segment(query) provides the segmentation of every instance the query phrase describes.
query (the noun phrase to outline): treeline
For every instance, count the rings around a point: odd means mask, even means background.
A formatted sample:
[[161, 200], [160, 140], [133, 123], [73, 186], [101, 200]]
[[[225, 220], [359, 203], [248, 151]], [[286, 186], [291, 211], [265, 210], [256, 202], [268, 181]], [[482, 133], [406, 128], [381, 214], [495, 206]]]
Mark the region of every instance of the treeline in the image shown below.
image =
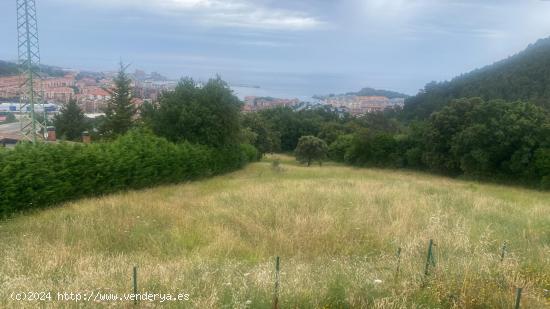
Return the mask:
[[499, 100], [485, 101], [479, 98], [456, 100], [438, 112], [433, 113], [427, 121], [414, 123], [403, 131], [396, 134], [381, 132], [364, 131], [354, 135], [342, 159], [347, 162], [358, 165], [369, 165], [423, 169], [455, 176], [463, 175], [485, 179], [503, 180], [550, 187], [550, 116], [546, 110], [533, 104], [519, 101], [510, 103]]
[[405, 106], [403, 118], [408, 120], [421, 119], [427, 119], [433, 111], [438, 111], [453, 100], [468, 97], [480, 97], [486, 100], [500, 99], [508, 101], [528, 101], [550, 109], [550, 37], [538, 41], [519, 54], [485, 67], [460, 76], [450, 81], [438, 83], [434, 82], [430, 83], [417, 95], [408, 99]]
[[485, 101], [480, 98], [455, 100], [441, 110], [432, 114], [427, 120], [414, 122], [406, 125], [399, 121], [399, 114], [395, 112], [369, 114], [361, 118], [341, 118], [325, 110], [318, 110], [295, 112], [286, 108], [273, 109], [245, 116], [245, 125], [259, 136], [256, 147], [262, 151], [294, 151], [301, 136], [315, 136], [327, 142], [329, 157], [333, 160], [359, 166], [366, 166], [416, 169], [436, 172], [452, 176], [464, 176], [527, 184], [550, 189], [550, 115], [547, 110], [533, 103], [521, 102], [507, 102], [500, 100]]
[[[110, 101], [105, 111], [106, 116], [100, 120], [94, 136], [100, 140], [90, 144], [67, 142], [56, 144], [20, 144], [13, 149], [0, 149], [0, 218], [19, 212], [51, 205], [81, 197], [94, 196], [130, 189], [138, 189], [160, 184], [173, 183], [206, 177], [238, 169], [247, 163], [259, 159], [259, 154], [255, 147], [249, 144], [255, 137], [241, 127], [240, 102], [232, 93], [227, 84], [219, 78], [213, 79], [201, 87], [191, 80], [183, 80], [177, 87], [175, 92], [165, 94], [156, 104], [147, 104], [137, 110], [132, 102], [130, 80], [121, 66]], [[70, 102], [55, 119], [54, 123], [61, 129], [60, 135], [68, 140], [79, 141], [82, 129], [86, 127], [86, 121], [75, 102]]]
[[350, 124], [361, 121], [348, 117], [341, 118], [329, 109], [322, 108], [311, 110], [304, 110], [296, 112], [287, 107], [281, 107], [277, 108], [265, 110], [256, 113], [243, 114], [243, 127], [256, 135], [254, 145], [261, 153], [282, 152], [290, 152], [294, 151], [301, 137], [310, 135], [319, 137], [323, 139], [328, 143], [332, 142], [340, 135], [344, 133], [349, 133], [353, 131], [353, 126]]

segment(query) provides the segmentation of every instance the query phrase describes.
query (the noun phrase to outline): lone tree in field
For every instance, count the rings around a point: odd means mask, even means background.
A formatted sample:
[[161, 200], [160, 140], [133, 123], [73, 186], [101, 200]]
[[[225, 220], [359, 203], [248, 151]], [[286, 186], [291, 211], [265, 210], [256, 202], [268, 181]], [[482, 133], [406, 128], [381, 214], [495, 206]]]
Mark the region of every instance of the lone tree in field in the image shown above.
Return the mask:
[[318, 161], [321, 166], [323, 161], [327, 157], [328, 147], [325, 141], [314, 136], [302, 136], [299, 140], [295, 153], [296, 159], [301, 163], [307, 163], [308, 168], [313, 161]]
[[55, 116], [53, 122], [60, 137], [61, 137], [67, 140], [74, 141], [80, 140], [81, 135], [83, 131], [87, 129], [86, 119], [84, 114], [80, 107], [77, 104], [76, 100], [71, 99], [68, 103], [62, 107], [59, 114]]
[[111, 98], [109, 101], [105, 110], [105, 120], [101, 130], [104, 135], [112, 137], [126, 133], [133, 125], [134, 117], [136, 113], [136, 109], [132, 103], [131, 80], [126, 73], [127, 66], [124, 66], [121, 62], [119, 71], [117, 76], [114, 80], [115, 88], [109, 91]]

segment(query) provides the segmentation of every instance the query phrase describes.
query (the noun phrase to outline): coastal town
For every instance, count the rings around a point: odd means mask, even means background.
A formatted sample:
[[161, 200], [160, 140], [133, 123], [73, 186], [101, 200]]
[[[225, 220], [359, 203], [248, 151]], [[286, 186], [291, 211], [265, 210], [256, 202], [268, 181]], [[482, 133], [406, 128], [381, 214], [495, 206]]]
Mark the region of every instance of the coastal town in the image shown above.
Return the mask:
[[[109, 72], [103, 73], [90, 73], [69, 71], [61, 76], [47, 77], [37, 82], [36, 88], [42, 93], [44, 101], [50, 108], [52, 112], [58, 111], [60, 106], [67, 103], [72, 99], [76, 100], [81, 109], [88, 115], [96, 115], [101, 114], [107, 103], [111, 98], [111, 91], [113, 88], [113, 79], [116, 73]], [[172, 91], [178, 83], [174, 81], [171, 81], [157, 73], [152, 73], [148, 74], [143, 71], [137, 70], [130, 75], [132, 82], [131, 86], [133, 93], [134, 103], [137, 107], [146, 102], [155, 102], [163, 91]], [[6, 77], [0, 77], [0, 100], [2, 107], [0, 111], [18, 111], [18, 103], [21, 89], [21, 85], [24, 80], [23, 76], [8, 76]]]
[[[110, 72], [95, 73], [74, 71], [65, 71], [59, 76], [49, 76], [37, 82], [37, 88], [42, 92], [43, 98], [49, 112], [54, 113], [58, 111], [62, 105], [74, 99], [86, 115], [93, 118], [102, 115], [103, 111], [111, 97], [111, 89], [113, 89], [113, 79], [116, 73]], [[399, 109], [404, 106], [405, 98], [390, 98], [383, 96], [374, 96], [348, 95], [334, 95], [313, 99], [306, 102], [296, 98], [281, 98], [250, 96], [244, 97], [243, 112], [254, 112], [279, 107], [287, 107], [297, 110], [311, 109], [321, 107], [329, 108], [341, 114], [348, 114], [355, 117], [359, 117], [368, 113], [381, 112], [390, 109]], [[155, 72], [149, 74], [141, 70], [137, 70], [129, 75], [132, 81], [131, 86], [133, 94], [133, 101], [137, 108], [145, 102], [156, 102], [163, 91], [172, 91], [176, 86], [178, 81], [173, 81]], [[0, 112], [19, 112], [19, 99], [23, 77], [15, 76], [0, 77]]]
[[405, 103], [405, 98], [390, 98], [382, 96], [337, 95], [314, 100], [313, 102], [304, 102], [297, 99], [283, 99], [267, 97], [259, 97], [251, 96], [245, 97], [244, 112], [250, 112], [279, 107], [289, 107], [298, 110], [315, 108], [320, 107], [327, 107], [339, 113], [346, 113], [352, 116], [357, 117], [370, 113], [381, 112], [391, 109], [402, 109]]

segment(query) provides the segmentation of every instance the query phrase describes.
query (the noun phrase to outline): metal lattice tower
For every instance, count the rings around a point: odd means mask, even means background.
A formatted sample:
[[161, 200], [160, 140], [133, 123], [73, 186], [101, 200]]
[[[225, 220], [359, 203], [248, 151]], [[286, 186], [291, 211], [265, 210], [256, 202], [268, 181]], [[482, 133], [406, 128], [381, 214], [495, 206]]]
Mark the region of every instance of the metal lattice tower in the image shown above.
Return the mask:
[[45, 123], [38, 121], [35, 111], [36, 106], [40, 106], [44, 114], [43, 121], [47, 121], [43, 98], [42, 84], [42, 79], [40, 69], [40, 56], [36, 7], [35, 0], [17, 0], [18, 54], [19, 66], [22, 78], [20, 96], [20, 110], [21, 134], [26, 138], [34, 143], [39, 139], [44, 138], [44, 132], [46, 132]]

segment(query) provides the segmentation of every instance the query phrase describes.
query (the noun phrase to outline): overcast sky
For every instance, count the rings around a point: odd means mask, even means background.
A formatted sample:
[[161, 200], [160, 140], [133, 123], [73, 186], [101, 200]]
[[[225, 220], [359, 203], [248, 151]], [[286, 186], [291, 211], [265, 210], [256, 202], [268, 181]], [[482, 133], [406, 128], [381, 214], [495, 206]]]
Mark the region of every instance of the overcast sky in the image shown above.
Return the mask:
[[[238, 0], [36, 0], [38, 9], [42, 63], [83, 69], [114, 70], [120, 59], [132, 64], [132, 68], [161, 72], [173, 78], [188, 76], [205, 79], [218, 73], [232, 83], [256, 84], [266, 88], [294, 88], [294, 93], [314, 94], [357, 90], [365, 85], [413, 94], [431, 80], [446, 80], [456, 75], [493, 62], [518, 52], [537, 39], [550, 36], [550, 1], [536, 0]], [[1, 0], [0, 5], [0, 59], [16, 59], [16, 33], [15, 0]]]

